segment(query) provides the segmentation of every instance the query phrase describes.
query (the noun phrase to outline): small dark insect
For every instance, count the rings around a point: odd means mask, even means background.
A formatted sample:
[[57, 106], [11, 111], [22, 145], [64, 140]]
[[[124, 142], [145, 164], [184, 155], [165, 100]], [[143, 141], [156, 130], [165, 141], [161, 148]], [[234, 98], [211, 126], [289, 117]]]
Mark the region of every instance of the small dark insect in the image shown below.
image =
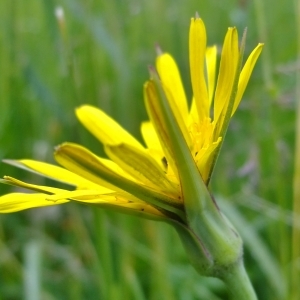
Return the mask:
[[163, 165], [167, 170], [168, 164], [166, 157], [163, 157], [161, 160], [163, 164]]

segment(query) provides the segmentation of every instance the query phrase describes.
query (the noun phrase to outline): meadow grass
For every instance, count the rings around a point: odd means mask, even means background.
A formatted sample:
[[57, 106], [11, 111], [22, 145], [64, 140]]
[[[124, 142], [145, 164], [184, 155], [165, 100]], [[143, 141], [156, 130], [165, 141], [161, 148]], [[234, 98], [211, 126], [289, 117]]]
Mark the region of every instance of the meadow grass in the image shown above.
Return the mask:
[[[191, 95], [188, 61], [188, 32], [190, 18], [198, 11], [206, 24], [209, 43], [221, 47], [227, 27], [236, 26], [240, 33], [248, 27], [246, 54], [259, 42], [264, 42], [265, 46], [238, 111], [231, 122], [212, 181], [212, 190], [224, 212], [239, 229], [245, 244], [245, 264], [260, 299], [300, 299], [300, 289], [296, 286], [300, 280], [300, 128], [299, 87], [300, 11], [297, 2], [283, 0], [225, 1], [117, 0], [62, 0], [24, 1], [0, 1], [0, 158], [31, 158], [51, 162], [53, 147], [65, 141], [81, 143], [100, 155], [104, 155], [102, 146], [81, 127], [74, 114], [74, 108], [85, 103], [95, 105], [106, 111], [137, 137], [141, 139], [139, 128], [140, 122], [147, 119], [142, 92], [143, 83], [148, 79], [148, 66], [154, 64], [156, 44], [177, 59], [189, 99]], [[227, 299], [225, 287], [218, 279], [200, 277], [189, 264], [181, 244], [173, 229], [164, 224], [146, 221], [105, 210], [72, 204], [44, 209], [35, 209], [13, 214], [0, 216], [0, 299], [143, 299], [158, 300]], [[1, 164], [1, 175], [10, 175], [32, 182], [46, 184], [47, 180]], [[55, 16], [58, 6], [64, 8], [64, 19], [60, 20]], [[0, 186], [1, 195], [9, 191], [12, 187]]]

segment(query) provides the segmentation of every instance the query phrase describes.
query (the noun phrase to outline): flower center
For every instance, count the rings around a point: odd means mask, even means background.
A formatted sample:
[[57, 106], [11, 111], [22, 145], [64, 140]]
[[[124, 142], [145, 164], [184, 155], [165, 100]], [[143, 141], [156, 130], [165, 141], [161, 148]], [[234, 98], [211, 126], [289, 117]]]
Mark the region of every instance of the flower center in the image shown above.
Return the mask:
[[192, 147], [191, 151], [195, 160], [197, 160], [196, 157], [201, 157], [207, 148], [214, 142], [213, 138], [213, 134], [215, 125], [214, 121], [213, 123], [210, 118], [205, 118], [202, 122], [198, 123], [194, 122], [189, 126], [189, 131], [191, 136], [192, 142]]

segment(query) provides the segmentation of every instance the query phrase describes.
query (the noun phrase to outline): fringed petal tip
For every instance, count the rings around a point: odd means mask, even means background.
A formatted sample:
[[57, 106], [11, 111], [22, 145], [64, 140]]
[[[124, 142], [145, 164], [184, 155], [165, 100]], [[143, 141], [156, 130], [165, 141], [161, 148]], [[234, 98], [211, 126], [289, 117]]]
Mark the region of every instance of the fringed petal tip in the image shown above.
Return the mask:
[[192, 17], [191, 18], [192, 21], [201, 20], [201, 18], [198, 11], [197, 12], [196, 10], [195, 15], [196, 16]]
[[160, 56], [164, 53], [160, 46], [159, 46], [157, 43], [155, 47], [156, 55], [159, 56]]

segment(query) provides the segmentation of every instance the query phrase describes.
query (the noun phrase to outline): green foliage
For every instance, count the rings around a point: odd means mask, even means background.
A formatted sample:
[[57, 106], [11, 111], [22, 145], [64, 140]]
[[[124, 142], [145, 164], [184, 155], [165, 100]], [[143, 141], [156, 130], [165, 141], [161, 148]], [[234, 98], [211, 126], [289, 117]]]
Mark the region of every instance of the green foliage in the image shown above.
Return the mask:
[[[221, 1], [119, 0], [63, 0], [25, 1], [0, 1], [0, 158], [31, 158], [52, 162], [53, 147], [65, 141], [80, 143], [103, 156], [103, 148], [75, 119], [74, 108], [85, 103], [98, 106], [118, 120], [122, 125], [140, 139], [139, 123], [147, 118], [142, 93], [142, 84], [149, 78], [147, 66], [154, 63], [156, 44], [176, 58], [189, 96], [191, 92], [188, 63], [188, 32], [190, 18], [197, 10], [207, 26], [209, 43], [221, 46], [228, 26], [237, 26], [241, 34], [244, 27], [249, 27], [245, 55], [259, 42], [265, 42], [263, 53], [255, 69], [239, 109], [232, 120], [212, 180], [212, 189], [224, 212], [239, 230], [245, 242], [245, 264], [260, 299], [300, 299], [300, 291], [289, 289], [290, 275], [296, 266], [292, 252], [292, 225], [295, 137], [300, 132], [295, 128], [296, 110], [296, 73], [299, 68], [297, 57], [297, 15], [292, 1], [247, 1], [227, 0]], [[185, 253], [176, 232], [166, 225], [93, 208], [80, 206], [74, 203], [60, 207], [32, 210], [0, 217], [0, 299], [160, 299], [207, 300], [227, 299], [224, 285], [219, 280], [200, 277], [188, 263]], [[46, 180], [2, 164], [1, 175], [11, 175], [31, 182], [46, 184]], [[64, 8], [65, 17], [61, 24], [55, 15], [58, 5]], [[8, 192], [12, 187], [0, 186], [0, 194]]]

